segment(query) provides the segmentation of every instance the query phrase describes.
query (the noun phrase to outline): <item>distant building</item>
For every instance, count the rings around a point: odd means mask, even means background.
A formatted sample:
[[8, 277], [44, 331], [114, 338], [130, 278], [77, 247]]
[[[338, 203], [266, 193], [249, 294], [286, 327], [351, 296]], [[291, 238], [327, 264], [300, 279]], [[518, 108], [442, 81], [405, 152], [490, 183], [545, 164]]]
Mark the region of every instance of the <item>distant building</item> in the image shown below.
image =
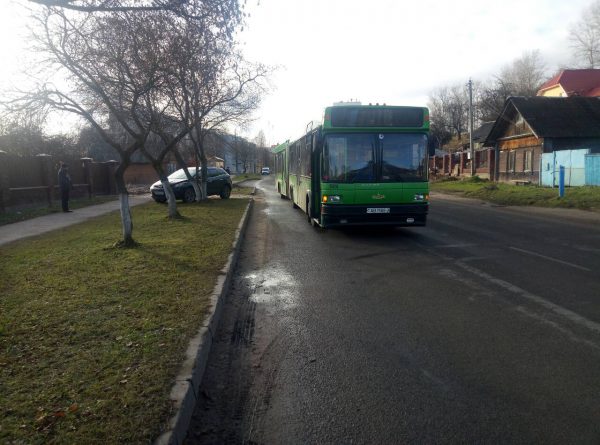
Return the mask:
[[494, 124], [485, 141], [483, 146], [494, 146], [499, 150], [498, 171], [497, 175], [500, 181], [529, 181], [533, 183], [544, 182], [541, 173], [554, 175], [554, 160], [563, 155], [569, 157], [578, 156], [583, 160], [586, 155], [600, 154], [600, 98], [592, 97], [512, 97], [507, 99], [502, 112]]
[[473, 135], [472, 137], [475, 150], [482, 150], [485, 146], [485, 141], [487, 138], [495, 123], [494, 121], [489, 121], [491, 122], [486, 122], [482, 123], [480, 127], [479, 127], [473, 131]]
[[554, 97], [572, 97], [576, 96], [587, 97], [600, 97], [600, 69], [565, 69], [542, 85], [537, 93], [537, 96]]

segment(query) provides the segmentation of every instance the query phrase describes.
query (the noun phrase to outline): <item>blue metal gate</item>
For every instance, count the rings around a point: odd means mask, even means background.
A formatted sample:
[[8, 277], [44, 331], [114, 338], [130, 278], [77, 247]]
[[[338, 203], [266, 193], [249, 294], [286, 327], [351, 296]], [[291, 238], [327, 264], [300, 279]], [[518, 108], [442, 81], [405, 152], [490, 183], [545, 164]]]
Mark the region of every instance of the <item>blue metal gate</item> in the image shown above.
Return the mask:
[[559, 176], [559, 167], [562, 166], [565, 168], [565, 186], [582, 186], [586, 184], [586, 156], [589, 155], [589, 149], [580, 149], [578, 150], [565, 150], [555, 151], [551, 153], [543, 153], [541, 159], [541, 186], [553, 187], [558, 186]]
[[585, 156], [585, 184], [588, 185], [600, 186], [600, 154], [589, 154]]

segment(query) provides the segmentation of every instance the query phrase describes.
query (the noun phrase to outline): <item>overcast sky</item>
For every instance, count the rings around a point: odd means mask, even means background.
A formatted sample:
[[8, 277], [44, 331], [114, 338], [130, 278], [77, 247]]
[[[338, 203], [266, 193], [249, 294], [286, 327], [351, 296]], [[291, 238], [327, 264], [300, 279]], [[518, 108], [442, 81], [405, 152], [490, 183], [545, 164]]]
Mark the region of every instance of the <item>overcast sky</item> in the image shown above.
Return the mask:
[[271, 144], [300, 137], [309, 121], [321, 119], [324, 107], [338, 101], [357, 99], [363, 103], [376, 102], [397, 105], [426, 105], [428, 93], [434, 88], [448, 84], [467, 83], [469, 76], [476, 80], [485, 80], [526, 51], [540, 49], [550, 72], [570, 62], [567, 34], [571, 24], [579, 20], [583, 9], [590, 4], [590, 0], [572, 0], [568, 2], [556, 0], [458, 0], [450, 1], [428, 0], [411, 1], [391, 0], [259, 0], [250, 0], [248, 10], [251, 14], [247, 28], [242, 36], [248, 58], [283, 67], [273, 77], [274, 91], [264, 102], [253, 131], [263, 130]]
[[[254, 137], [262, 128], [270, 144], [300, 137], [309, 121], [322, 119], [323, 108], [337, 101], [358, 100], [363, 103], [376, 102], [397, 105], [426, 105], [429, 92], [439, 86], [466, 82], [470, 76], [475, 80], [485, 80], [526, 51], [539, 49], [550, 72], [571, 62], [567, 36], [569, 27], [581, 17], [582, 10], [590, 4], [591, 0], [572, 0], [568, 2], [556, 0], [458, 0], [450, 1], [430, 0], [408, 1], [394, 0], [259, 0], [249, 0], [246, 11], [251, 14], [241, 38], [247, 59], [279, 67], [271, 79], [272, 91], [265, 99], [253, 127], [246, 130], [248, 137]], [[0, 0], [0, 87], [23, 82], [19, 73], [27, 56], [27, 14], [22, 5], [27, 4], [26, 0]]]

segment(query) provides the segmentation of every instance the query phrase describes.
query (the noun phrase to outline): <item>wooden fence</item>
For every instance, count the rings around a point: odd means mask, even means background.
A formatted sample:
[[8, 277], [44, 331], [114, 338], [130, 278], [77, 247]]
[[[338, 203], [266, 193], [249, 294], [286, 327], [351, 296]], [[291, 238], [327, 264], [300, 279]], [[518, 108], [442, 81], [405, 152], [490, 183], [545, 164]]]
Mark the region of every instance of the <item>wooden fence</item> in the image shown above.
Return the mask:
[[[454, 153], [441, 156], [431, 156], [429, 161], [430, 177], [434, 178], [442, 176], [455, 176], [459, 177], [471, 175], [471, 162], [466, 151], [459, 153]], [[486, 179], [494, 179], [495, 156], [494, 149], [487, 149], [475, 151], [475, 175], [479, 176]]]
[[58, 184], [58, 170], [61, 162], [66, 162], [69, 166], [69, 170], [73, 184], [71, 196], [75, 197], [90, 197], [97, 195], [116, 194], [116, 188], [114, 177], [114, 171], [119, 164], [115, 161], [97, 163], [90, 158], [67, 158], [58, 160], [48, 155], [26, 156], [25, 157], [13, 155], [0, 151], [0, 213], [8, 208], [44, 203], [51, 207], [54, 202], [60, 200], [60, 194]]

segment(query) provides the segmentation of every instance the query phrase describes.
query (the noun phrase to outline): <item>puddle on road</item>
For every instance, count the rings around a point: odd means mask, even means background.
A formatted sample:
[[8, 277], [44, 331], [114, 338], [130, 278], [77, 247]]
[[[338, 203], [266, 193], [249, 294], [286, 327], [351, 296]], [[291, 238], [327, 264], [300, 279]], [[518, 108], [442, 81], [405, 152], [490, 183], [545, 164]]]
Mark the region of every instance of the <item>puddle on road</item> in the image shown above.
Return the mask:
[[283, 268], [279, 266], [269, 266], [259, 271], [249, 274], [244, 277], [251, 291], [250, 300], [258, 304], [264, 304], [275, 309], [289, 309], [297, 306], [298, 284], [294, 278]]

